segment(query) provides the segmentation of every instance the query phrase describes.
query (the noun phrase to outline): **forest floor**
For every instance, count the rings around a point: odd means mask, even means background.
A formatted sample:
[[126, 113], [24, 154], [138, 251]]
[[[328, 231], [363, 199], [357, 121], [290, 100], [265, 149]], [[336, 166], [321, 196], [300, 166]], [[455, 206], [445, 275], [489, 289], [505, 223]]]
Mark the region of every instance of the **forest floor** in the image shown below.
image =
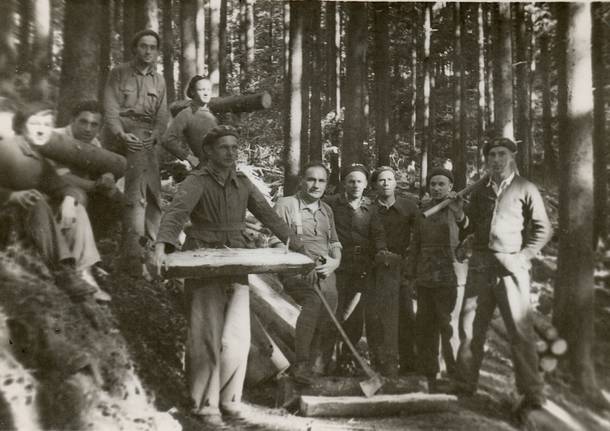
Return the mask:
[[[186, 333], [183, 300], [180, 283], [173, 281], [133, 282], [115, 272], [105, 287], [113, 297], [110, 307], [136, 365], [136, 370], [146, 388], [156, 396], [155, 404], [160, 411], [170, 411], [186, 430], [202, 429], [201, 424], [188, 415], [189, 407], [183, 372], [184, 341]], [[256, 388], [245, 388], [247, 426], [242, 429], [309, 430], [477, 430], [509, 430], [523, 428], [511, 411], [516, 399], [511, 362], [507, 356], [506, 345], [491, 330], [479, 388], [475, 396], [458, 400], [456, 408], [443, 413], [399, 415], [394, 417], [323, 419], [302, 417], [275, 406], [276, 383], [270, 382]], [[597, 430], [610, 429], [610, 412], [596, 410], [571, 391], [562, 373], [557, 371], [546, 376], [546, 393], [549, 398], [545, 411], [552, 422], [547, 421], [549, 429]], [[596, 327], [598, 336], [595, 353], [598, 376], [606, 398], [610, 401], [610, 340], [607, 335], [610, 331], [610, 290], [606, 284], [600, 284], [596, 290], [598, 295]], [[532, 288], [534, 306], [544, 313], [549, 313], [552, 300], [552, 281], [556, 246], [551, 243], [545, 256], [535, 262], [533, 272], [534, 282]], [[100, 246], [106, 267], [112, 271], [118, 245], [112, 240], [103, 240]], [[550, 208], [551, 217], [556, 221], [556, 209]]]

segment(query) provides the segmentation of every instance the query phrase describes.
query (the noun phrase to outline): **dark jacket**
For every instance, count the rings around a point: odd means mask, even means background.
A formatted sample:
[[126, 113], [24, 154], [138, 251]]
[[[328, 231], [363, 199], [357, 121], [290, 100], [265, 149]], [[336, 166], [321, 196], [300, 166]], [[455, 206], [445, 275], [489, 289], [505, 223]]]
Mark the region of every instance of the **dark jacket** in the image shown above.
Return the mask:
[[385, 234], [385, 241], [389, 251], [406, 257], [411, 239], [412, 231], [420, 214], [419, 209], [414, 201], [396, 196], [396, 201], [392, 206], [388, 208], [375, 201], [373, 205], [383, 226]]

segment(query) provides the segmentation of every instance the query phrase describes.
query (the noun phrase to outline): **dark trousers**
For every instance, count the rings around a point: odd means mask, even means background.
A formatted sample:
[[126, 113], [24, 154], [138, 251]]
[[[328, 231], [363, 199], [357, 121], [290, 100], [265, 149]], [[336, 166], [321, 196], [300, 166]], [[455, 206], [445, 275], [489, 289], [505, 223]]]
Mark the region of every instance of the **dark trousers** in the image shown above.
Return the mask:
[[529, 268], [517, 254], [495, 253], [488, 251], [476, 251], [470, 260], [467, 292], [463, 313], [463, 323], [472, 320], [472, 340], [461, 345], [458, 361], [460, 380], [472, 388], [476, 387], [483, 358], [487, 330], [496, 307], [499, 308], [509, 336], [517, 389], [520, 393], [537, 400], [542, 399], [543, 380], [538, 370], [538, 357], [535, 346], [535, 339], [530, 302], [530, 281]]
[[448, 369], [455, 368], [455, 358], [450, 344], [453, 334], [453, 329], [451, 323], [451, 315], [456, 303], [457, 291], [456, 286], [431, 286], [417, 285], [418, 307], [416, 319], [418, 334], [418, 349], [420, 365], [420, 371], [429, 378], [435, 377], [439, 370], [439, 340], [443, 346], [442, 351], [444, 359]]

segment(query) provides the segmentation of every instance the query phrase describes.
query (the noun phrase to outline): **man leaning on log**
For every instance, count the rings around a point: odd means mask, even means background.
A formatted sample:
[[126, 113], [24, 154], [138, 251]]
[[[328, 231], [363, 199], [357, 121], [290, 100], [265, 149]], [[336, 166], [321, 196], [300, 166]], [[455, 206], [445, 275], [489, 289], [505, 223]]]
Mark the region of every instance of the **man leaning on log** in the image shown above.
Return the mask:
[[498, 307], [506, 326], [510, 342], [518, 392], [524, 396], [520, 405], [520, 412], [540, 408], [545, 401], [542, 377], [538, 369], [538, 358], [530, 302], [530, 261], [551, 238], [552, 230], [540, 192], [535, 185], [518, 174], [515, 167], [516, 144], [508, 138], [495, 138], [485, 144], [483, 150], [490, 176], [486, 185], [474, 191], [466, 211], [469, 223], [466, 233], [474, 233], [473, 253], [470, 259], [462, 322], [468, 335], [468, 328], [472, 319], [472, 341], [466, 339], [460, 348], [458, 359], [458, 379], [457, 391], [470, 394], [476, 391], [483, 356], [486, 333], [496, 307]]
[[299, 191], [296, 195], [280, 198], [274, 209], [304, 244], [305, 251], [318, 265], [312, 272], [306, 275], [287, 276], [282, 279], [286, 292], [302, 306], [296, 325], [295, 346], [296, 363], [291, 368], [293, 379], [304, 384], [310, 384], [314, 373], [323, 374], [327, 360], [322, 353], [330, 351], [334, 343], [332, 322], [312, 284], [318, 283], [323, 294], [333, 309], [337, 306], [337, 296], [335, 272], [341, 262], [341, 246], [336, 232], [333, 212], [330, 206], [321, 200], [325, 192], [329, 175], [327, 168], [321, 163], [312, 163], [303, 168]]
[[[236, 170], [238, 143], [238, 131], [231, 126], [216, 126], [203, 138], [203, 151], [207, 159], [206, 164], [191, 172], [180, 186], [170, 206], [162, 218], [155, 248], [155, 260], [158, 268], [164, 267], [166, 253], [178, 248], [178, 236], [189, 218], [193, 225], [186, 230], [185, 250], [232, 247], [245, 249], [247, 239], [244, 235], [246, 208], [250, 211], [282, 241], [290, 240], [292, 250], [304, 252], [303, 244], [298, 238], [271, 208], [264, 197], [245, 175]], [[189, 326], [187, 340], [186, 370], [190, 394], [194, 407], [193, 412], [210, 425], [219, 426], [224, 424], [221, 413], [230, 420], [240, 416], [240, 404], [250, 342], [250, 322], [248, 275], [239, 276], [203, 280], [187, 278], [185, 285]]]

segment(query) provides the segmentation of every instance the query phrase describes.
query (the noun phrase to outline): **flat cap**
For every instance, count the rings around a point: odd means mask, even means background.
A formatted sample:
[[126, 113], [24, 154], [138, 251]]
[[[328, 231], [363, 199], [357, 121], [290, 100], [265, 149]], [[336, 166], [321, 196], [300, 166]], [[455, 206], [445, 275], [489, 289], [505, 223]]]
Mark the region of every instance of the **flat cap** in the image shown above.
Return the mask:
[[508, 149], [513, 153], [517, 152], [518, 148], [516, 143], [510, 139], [505, 137], [498, 137], [490, 140], [485, 143], [483, 147], [483, 154], [486, 156], [492, 148], [498, 147], [502, 146]]
[[239, 133], [236, 128], [226, 125], [220, 125], [213, 128], [205, 135], [203, 139], [202, 144], [204, 146], [210, 145], [216, 142], [220, 138], [224, 136], [234, 136], [235, 138], [239, 138]]
[[345, 180], [346, 176], [353, 172], [360, 172], [364, 174], [368, 182], [369, 176], [369, 172], [367, 168], [363, 165], [358, 163], [354, 163], [352, 164], [347, 166], [343, 168], [342, 169], [341, 174], [341, 178]]
[[452, 183], [454, 183], [454, 177], [451, 171], [448, 170], [443, 168], [438, 167], [431, 169], [431, 170], [428, 175], [427, 180], [428, 185], [432, 177], [440, 175], [447, 177], [451, 182]]

